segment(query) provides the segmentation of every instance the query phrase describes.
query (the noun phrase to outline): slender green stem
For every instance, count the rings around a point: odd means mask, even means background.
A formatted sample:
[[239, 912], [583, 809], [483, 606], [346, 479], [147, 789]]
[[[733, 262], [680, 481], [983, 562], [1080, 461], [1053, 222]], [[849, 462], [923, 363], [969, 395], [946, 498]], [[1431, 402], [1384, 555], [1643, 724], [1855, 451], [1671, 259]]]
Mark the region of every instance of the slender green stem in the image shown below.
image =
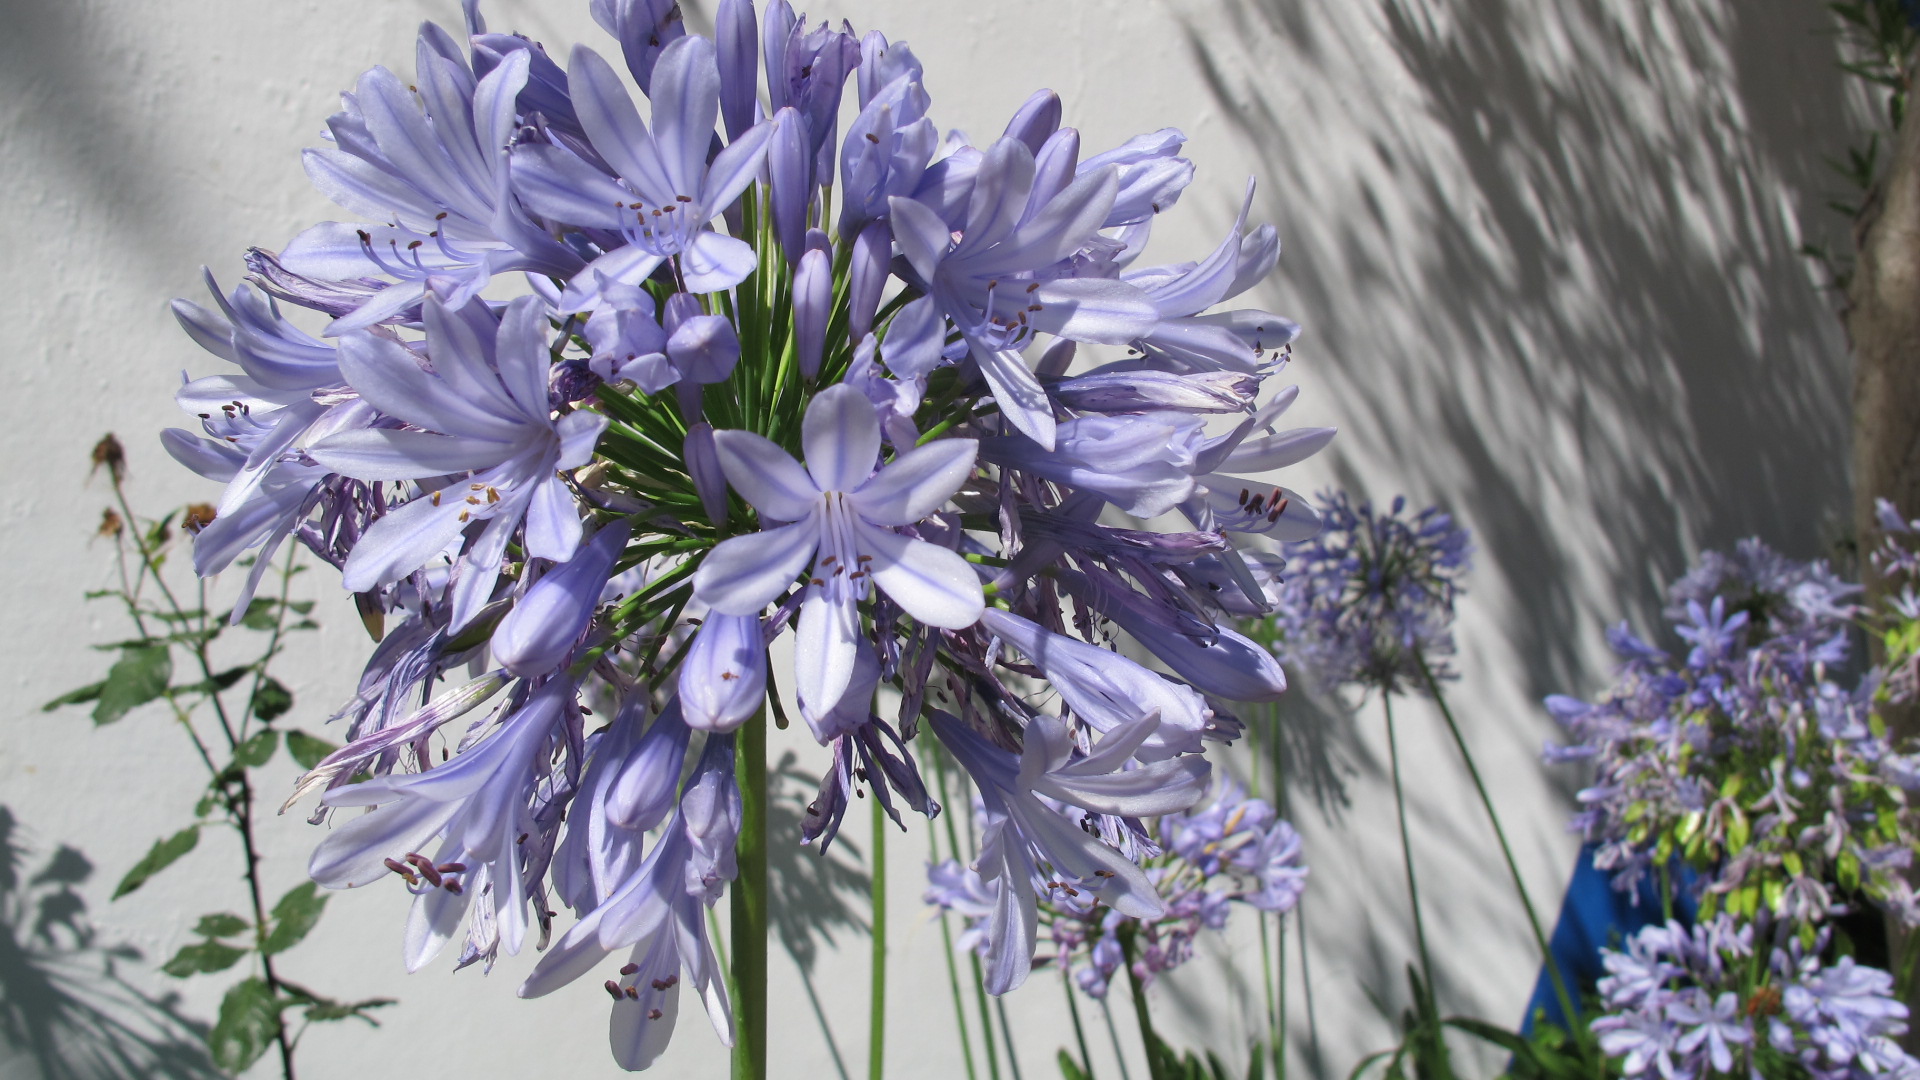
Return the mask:
[[1127, 1067], [1124, 1052], [1107, 998], [1102, 998], [1100, 1002], [1102, 1012], [1105, 1022], [1121, 1073], [1122, 1080], [1131, 1080], [1130, 1071]]
[[1091, 1058], [1068, 967], [1061, 965], [1062, 981], [1080, 1056], [1079, 1067], [1087, 1080], [1093, 1080], [1094, 1075]]
[[[968, 956], [986, 1055], [990, 1080], [1000, 1080], [998, 1056], [993, 1037], [993, 1024], [984, 987], [984, 980], [977, 952]], [[934, 748], [930, 753], [935, 767], [937, 783], [944, 796], [955, 790], [950, 787], [944, 752]], [[953, 813], [949, 812], [944, 815], [950, 850], [957, 859], [965, 862], [967, 857], [962, 855]], [[948, 806], [959, 804], [961, 799], [949, 797]]]
[[1550, 981], [1554, 988], [1568, 1025], [1572, 1025], [1578, 1015], [1565, 982], [1554, 960], [1549, 942], [1521, 874], [1493, 801], [1460, 729], [1448, 705], [1437, 680], [1423, 655], [1416, 651], [1415, 659], [1425, 683], [1439, 710], [1466, 767], [1490, 822], [1517, 894], [1523, 907]]
[[1423, 979], [1431, 992], [1433, 981], [1432, 970], [1412, 853], [1402, 778], [1400, 769], [1391, 693], [1382, 693], [1382, 699], [1389, 753], [1391, 776], [1402, 846], [1403, 862]]
[[735, 769], [742, 798], [741, 828], [736, 850], [738, 872], [731, 895], [731, 946], [735, 987], [735, 1040], [732, 1057], [732, 1080], [765, 1080], [767, 1073], [767, 979], [768, 879], [766, 837], [767, 787], [766, 770], [766, 722], [764, 710], [739, 730]]
[[[182, 719], [226, 804], [230, 823], [241, 839], [258, 954], [264, 984], [277, 1001], [284, 986], [264, 945], [270, 929], [259, 876], [260, 857], [254, 834], [254, 794], [245, 768], [236, 768], [231, 778], [218, 768], [184, 713]], [[141, 580], [150, 577], [181, 628], [189, 627], [189, 615], [161, 574], [159, 544], [149, 544], [127, 498], [122, 479], [116, 471], [111, 484], [126, 527], [132, 533], [141, 564]], [[197, 623], [198, 633], [189, 649], [208, 688], [203, 699], [212, 705], [231, 753], [238, 748], [252, 704], [242, 716], [239, 729], [233, 724], [217, 689], [208, 643], [212, 635], [202, 581]], [[291, 548], [274, 630], [267, 652], [259, 663], [254, 684], [256, 693], [267, 663], [277, 649], [285, 619], [285, 595], [294, 555]], [[293, 1042], [284, 1023], [276, 1025], [275, 1038], [284, 1080], [296, 1080]], [[149, 637], [135, 601], [130, 593], [127, 601], [136, 626]]]
[[953, 954], [954, 945], [950, 926], [943, 911], [939, 919], [941, 929], [950, 988], [968, 1080], [977, 1080], [970, 1032], [964, 1005], [964, 999]]
[[996, 997], [993, 1002], [999, 1019], [1002, 1036], [1007, 1054], [1008, 1066], [1013, 1080], [1022, 1080], [1020, 1067], [1012, 1038], [1011, 1027], [1008, 1016], [1004, 997]]
[[1136, 949], [1133, 925], [1124, 923], [1118, 930], [1128, 977], [1135, 1016], [1145, 1053], [1151, 1080], [1169, 1080], [1162, 1066], [1161, 1044], [1153, 1027], [1142, 981], [1135, 968]]
[[870, 799], [872, 816], [871, 899], [871, 942], [869, 1065], [868, 1074], [871, 1080], [881, 1080], [884, 1074], [884, 1057], [887, 932], [887, 898], [886, 827], [889, 822], [878, 797]]

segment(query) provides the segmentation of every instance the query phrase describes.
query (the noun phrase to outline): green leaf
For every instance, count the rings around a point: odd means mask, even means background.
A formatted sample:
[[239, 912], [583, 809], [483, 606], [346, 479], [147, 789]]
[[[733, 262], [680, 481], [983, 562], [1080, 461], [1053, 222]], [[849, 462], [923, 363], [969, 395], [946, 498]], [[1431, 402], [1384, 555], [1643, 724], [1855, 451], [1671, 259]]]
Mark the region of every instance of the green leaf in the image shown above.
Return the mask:
[[277, 611], [277, 601], [266, 598], [256, 598], [250, 604], [240, 623], [244, 627], [258, 631], [272, 631], [278, 625], [280, 616]]
[[234, 749], [234, 762], [244, 768], [258, 767], [270, 759], [278, 745], [278, 732], [271, 729], [264, 729], [257, 732]]
[[202, 941], [182, 948], [174, 957], [161, 966], [161, 971], [176, 978], [185, 978], [194, 974], [218, 972], [227, 969], [244, 957], [249, 950], [238, 948], [216, 941]]
[[317, 883], [309, 882], [290, 890], [276, 904], [272, 913], [272, 926], [262, 947], [263, 954], [273, 955], [292, 947], [303, 939], [317, 922], [328, 898], [320, 893]]
[[92, 717], [97, 726], [117, 721], [133, 708], [159, 697], [165, 693], [172, 671], [169, 646], [161, 644], [123, 649], [120, 660], [114, 664], [102, 686]]
[[101, 695], [106, 684], [104, 680], [68, 692], [42, 705], [42, 712], [51, 712], [67, 705], [84, 703], [97, 700]]
[[152, 876], [170, 865], [195, 847], [199, 835], [197, 826], [190, 826], [169, 837], [156, 842], [146, 855], [122, 878], [111, 899], [117, 899], [139, 888]]
[[263, 679], [252, 700], [252, 711], [257, 718], [264, 722], [268, 722], [288, 712], [293, 704], [293, 696], [285, 686], [271, 677]]
[[1081, 1068], [1069, 1054], [1065, 1048], [1058, 1050], [1057, 1061], [1063, 1080], [1091, 1080], [1089, 1074]]
[[196, 925], [193, 932], [198, 935], [209, 938], [231, 937], [246, 931], [251, 925], [246, 919], [231, 913], [217, 913], [203, 916]]
[[244, 1071], [264, 1054], [279, 1033], [281, 1023], [279, 1003], [265, 983], [257, 977], [251, 977], [230, 988], [222, 1000], [217, 1022], [207, 1035], [207, 1042], [215, 1064], [225, 1071], [236, 1073]]
[[397, 1004], [396, 999], [376, 998], [349, 1003], [317, 999], [307, 1009], [304, 1015], [310, 1021], [334, 1021], [352, 1018], [361, 1019], [378, 1028], [378, 1022], [364, 1013], [368, 1010]]
[[303, 769], [311, 770], [323, 759], [337, 748], [334, 744], [301, 731], [295, 730], [286, 733], [285, 740], [288, 753]]
[[196, 683], [180, 685], [175, 688], [177, 692], [210, 693], [227, 690], [253, 670], [252, 665], [242, 665], [216, 674], [209, 680], [202, 680]]

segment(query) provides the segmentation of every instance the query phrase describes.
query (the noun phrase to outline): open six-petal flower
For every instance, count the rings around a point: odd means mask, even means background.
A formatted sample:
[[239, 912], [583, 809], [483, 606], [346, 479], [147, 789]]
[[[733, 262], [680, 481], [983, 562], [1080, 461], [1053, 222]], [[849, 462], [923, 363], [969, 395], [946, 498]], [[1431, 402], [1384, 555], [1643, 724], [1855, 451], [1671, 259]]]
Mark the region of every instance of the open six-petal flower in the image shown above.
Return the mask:
[[730, 484], [769, 521], [787, 522], [755, 534], [731, 538], [714, 547], [694, 577], [697, 594], [714, 610], [727, 615], [754, 615], [788, 588], [812, 557], [814, 567], [800, 615], [796, 646], [796, 676], [802, 698], [816, 702], [836, 702], [851, 681], [860, 631], [856, 605], [872, 583], [921, 624], [952, 629], [972, 625], [985, 607], [978, 576], [956, 552], [894, 531], [928, 518], [960, 488], [973, 469], [977, 443], [967, 439], [941, 439], [905, 452], [876, 471], [882, 441], [874, 408], [857, 389], [841, 383], [820, 392], [809, 405], [803, 425], [804, 466], [770, 439], [744, 430], [716, 432], [717, 455]]

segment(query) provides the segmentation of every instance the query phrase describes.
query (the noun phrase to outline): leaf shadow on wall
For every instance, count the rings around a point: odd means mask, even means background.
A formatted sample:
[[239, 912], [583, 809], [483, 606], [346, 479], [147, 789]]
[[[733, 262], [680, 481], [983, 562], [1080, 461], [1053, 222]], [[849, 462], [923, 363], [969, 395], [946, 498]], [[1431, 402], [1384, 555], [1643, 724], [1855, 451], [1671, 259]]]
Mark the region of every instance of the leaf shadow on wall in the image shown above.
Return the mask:
[[[1593, 656], [1598, 628], [1624, 618], [1646, 631], [1657, 627], [1661, 590], [1703, 550], [1755, 535], [1796, 558], [1830, 555], [1847, 519], [1850, 367], [1830, 302], [1796, 248], [1841, 228], [1822, 206], [1837, 184], [1822, 159], [1840, 156], [1857, 125], [1820, 6], [1795, 0], [1661, 0], [1540, 5], [1532, 0], [1378, 0], [1366, 5], [1230, 0], [1186, 21], [1188, 59], [1236, 143], [1253, 153], [1262, 186], [1254, 219], [1276, 222], [1286, 246], [1275, 279], [1252, 301], [1297, 318], [1306, 329], [1293, 372], [1344, 429], [1327, 456], [1338, 481], [1359, 495], [1441, 503], [1474, 531], [1478, 555], [1470, 589], [1488, 617], [1462, 650], [1479, 656], [1488, 701], [1532, 703], [1551, 693], [1594, 694], [1609, 680], [1605, 658]], [[1400, 933], [1390, 913], [1313, 946], [1347, 980], [1401, 993], [1400, 957], [1379, 936]], [[1461, 832], [1425, 855], [1462, 887], [1496, 901], [1504, 874], [1486, 836]], [[1542, 709], [1471, 718], [1469, 740], [1530, 755], [1554, 732]], [[1550, 812], [1507, 824], [1525, 860], [1554, 852], [1564, 818]], [[1440, 993], [1462, 1006], [1515, 998], [1462, 972]], [[1490, 929], [1481, 921], [1451, 929], [1503, 950], [1529, 948], [1518, 925]], [[1569, 807], [1582, 775], [1555, 770], [1550, 787]], [[1413, 792], [1414, 801], [1454, 815], [1450, 792]], [[1378, 777], [1385, 766], [1360, 746], [1357, 775]], [[1365, 883], [1351, 883], [1339, 901], [1365, 899]], [[1534, 897], [1549, 921], [1558, 902], [1551, 894]]]
[[9, 808], [0, 804], [0, 1074], [19, 1080], [144, 1080], [155, 1077], [189, 1080], [220, 1077], [204, 1050], [205, 1025], [181, 1016], [176, 995], [151, 996], [121, 976], [120, 965], [140, 963], [143, 956], [130, 946], [103, 943], [87, 917], [86, 904], [76, 890], [92, 876], [94, 867], [78, 850], [62, 845], [28, 877], [29, 852], [19, 839], [20, 825]]

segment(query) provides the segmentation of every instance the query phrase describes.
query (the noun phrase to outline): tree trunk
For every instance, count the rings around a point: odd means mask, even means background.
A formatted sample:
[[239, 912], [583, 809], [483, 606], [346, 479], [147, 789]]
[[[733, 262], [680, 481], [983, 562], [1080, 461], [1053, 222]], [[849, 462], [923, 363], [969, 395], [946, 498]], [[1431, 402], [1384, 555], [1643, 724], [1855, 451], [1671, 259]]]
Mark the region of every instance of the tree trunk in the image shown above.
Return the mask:
[[[1876, 498], [1888, 498], [1908, 518], [1920, 517], [1920, 108], [1910, 108], [1898, 132], [1889, 168], [1856, 233], [1858, 257], [1849, 290], [1846, 324], [1855, 357], [1853, 451], [1854, 517], [1861, 579], [1866, 585], [1866, 602], [1875, 605], [1899, 583], [1884, 579], [1872, 566], [1870, 556], [1883, 537], [1874, 509]], [[1885, 711], [1892, 735], [1908, 737], [1920, 736], [1920, 708], [1910, 701]], [[1891, 957], [1898, 958], [1907, 950], [1910, 933], [1894, 918], [1887, 919]], [[1904, 991], [1911, 1014], [1920, 1016], [1920, 987], [1909, 984]], [[1909, 1052], [1920, 1053], [1920, 1024], [1903, 1039]]]
[[[1867, 557], [1882, 538], [1873, 509], [1876, 498], [1890, 498], [1906, 517], [1920, 517], [1920, 109], [1909, 109], [1895, 138], [1892, 162], [1857, 233], [1857, 260], [1849, 290], [1846, 326], [1855, 353], [1853, 453], [1854, 516], [1862, 573], [1872, 600], [1887, 588], [1873, 572]], [[1907, 724], [1905, 734], [1920, 734]]]

